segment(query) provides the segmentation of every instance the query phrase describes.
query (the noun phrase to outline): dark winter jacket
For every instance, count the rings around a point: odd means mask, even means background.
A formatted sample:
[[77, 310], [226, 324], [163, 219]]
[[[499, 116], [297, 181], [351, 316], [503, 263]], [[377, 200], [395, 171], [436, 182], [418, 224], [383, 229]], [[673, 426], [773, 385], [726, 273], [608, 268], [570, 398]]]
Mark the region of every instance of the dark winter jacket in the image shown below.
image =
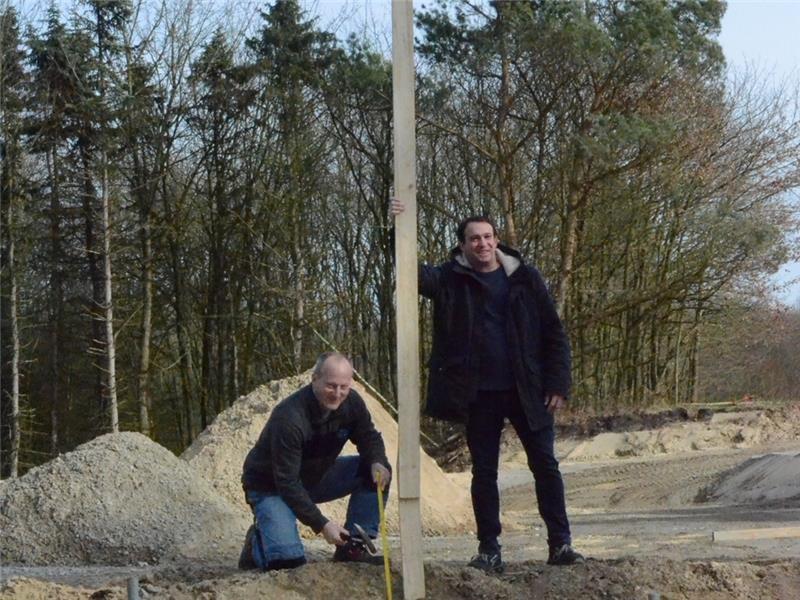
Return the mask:
[[[451, 260], [439, 266], [420, 265], [419, 288], [421, 294], [433, 300], [433, 344], [430, 358], [426, 413], [435, 418], [465, 422], [469, 403], [476, 400], [479, 387], [480, 362], [485, 294], [485, 286], [457, 247], [451, 254]], [[508, 277], [510, 291], [507, 324], [508, 353], [518, 394], [532, 429], [536, 430], [552, 425], [553, 421], [544, 404], [546, 394], [559, 394], [567, 398], [571, 383], [571, 362], [569, 342], [543, 279], [536, 268], [524, 264], [518, 252], [499, 244], [498, 258]]]
[[319, 532], [328, 520], [311, 499], [308, 490], [315, 486], [333, 464], [348, 440], [355, 444], [364, 464], [369, 466], [378, 461], [388, 467], [383, 440], [380, 433], [375, 429], [364, 401], [353, 389], [336, 411], [324, 411], [314, 395], [311, 385], [307, 385], [280, 402], [273, 410], [258, 440], [245, 459], [242, 480], [245, 491], [253, 490], [280, 495], [301, 522]]

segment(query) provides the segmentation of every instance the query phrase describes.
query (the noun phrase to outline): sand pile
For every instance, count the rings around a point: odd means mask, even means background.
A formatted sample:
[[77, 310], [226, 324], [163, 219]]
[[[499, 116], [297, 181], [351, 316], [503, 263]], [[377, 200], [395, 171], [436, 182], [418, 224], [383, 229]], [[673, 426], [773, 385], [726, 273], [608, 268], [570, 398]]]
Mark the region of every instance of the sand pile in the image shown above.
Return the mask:
[[725, 472], [710, 486], [698, 493], [698, 501], [709, 501], [727, 504], [745, 504], [780, 503], [787, 506], [800, 506], [800, 454], [771, 454], [753, 458]]
[[218, 555], [240, 545], [243, 534], [250, 521], [249, 515], [217, 494], [193, 469], [170, 452], [140, 433], [125, 432], [104, 435], [27, 473], [22, 477], [8, 482], [0, 492], [0, 562], [43, 565], [120, 564], [155, 563], [182, 557], [195, 558]]
[[796, 439], [800, 433], [800, 422], [790, 414], [798, 407], [788, 407], [775, 411], [752, 411], [714, 414], [710, 421], [678, 423], [658, 429], [616, 433], [617, 432], [602, 433], [579, 443], [566, 455], [565, 460], [577, 461], [604, 460], [621, 457], [654, 455], [724, 448], [747, 448], [773, 442]]
[[[102, 590], [94, 591], [85, 587], [75, 587], [31, 578], [19, 577], [4, 583], [0, 588], [0, 599], [37, 600], [83, 600], [95, 598], [101, 598], [105, 600], [127, 600], [127, 591], [117, 587], [113, 589], [106, 588]], [[103, 595], [95, 596], [98, 592]]]
[[310, 372], [301, 375], [271, 382], [257, 388], [247, 396], [242, 396], [230, 407], [218, 415], [210, 426], [206, 428], [182, 454], [181, 458], [189, 463], [221, 495], [250, 513], [250, 510], [245, 502], [240, 478], [245, 457], [256, 441], [273, 407], [280, 401], [310, 381]]
[[[268, 383], [236, 401], [233, 406], [221, 413], [181, 456], [217, 489], [222, 495], [246, 510], [240, 479], [245, 456], [255, 443], [275, 404], [309, 382], [311, 377], [310, 371], [302, 375]], [[469, 531], [474, 525], [467, 489], [451, 482], [431, 457], [421, 450], [421, 495], [423, 528], [426, 534], [434, 535]], [[395, 474], [398, 437], [397, 423], [376, 399], [361, 384], [355, 383], [354, 388], [364, 399], [377, 429], [382, 433], [388, 456]], [[398, 532], [397, 489], [393, 481], [387, 512], [387, 522], [390, 532]], [[346, 499], [322, 505], [323, 514], [343, 524], [346, 507]], [[355, 447], [348, 443], [342, 454], [357, 454]]]

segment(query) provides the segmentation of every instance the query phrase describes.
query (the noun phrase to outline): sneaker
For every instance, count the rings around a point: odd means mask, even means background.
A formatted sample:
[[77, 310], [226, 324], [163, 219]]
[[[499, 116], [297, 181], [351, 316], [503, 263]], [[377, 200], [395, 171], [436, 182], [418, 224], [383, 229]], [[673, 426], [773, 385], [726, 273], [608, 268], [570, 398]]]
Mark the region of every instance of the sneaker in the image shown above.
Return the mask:
[[546, 564], [561, 566], [565, 565], [580, 564], [584, 563], [585, 559], [581, 554], [577, 552], [568, 544], [564, 544], [556, 547], [551, 547], [549, 551], [549, 557]]
[[355, 538], [351, 538], [343, 545], [337, 546], [332, 559], [337, 562], [357, 562], [375, 565], [383, 565], [383, 556], [379, 554], [374, 555], [369, 553], [366, 546], [362, 541]]
[[239, 557], [238, 566], [239, 570], [253, 570], [258, 568], [253, 558], [253, 541], [256, 534], [256, 530], [255, 525], [251, 525], [246, 534], [244, 545]]
[[499, 550], [487, 552], [481, 552], [472, 558], [468, 565], [470, 567], [478, 569], [488, 573], [503, 573], [505, 566], [501, 559], [501, 554]]

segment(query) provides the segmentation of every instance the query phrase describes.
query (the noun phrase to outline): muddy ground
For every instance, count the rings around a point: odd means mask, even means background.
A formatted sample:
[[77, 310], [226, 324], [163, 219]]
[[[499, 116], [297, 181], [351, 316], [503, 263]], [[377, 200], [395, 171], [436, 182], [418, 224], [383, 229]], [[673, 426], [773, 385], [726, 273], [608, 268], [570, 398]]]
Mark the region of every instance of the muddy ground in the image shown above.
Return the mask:
[[[511, 436], [504, 448], [500, 479], [505, 530], [502, 540], [507, 569], [502, 576], [487, 576], [464, 566], [476, 549], [472, 534], [424, 538], [427, 599], [482, 598], [646, 598], [733, 599], [800, 599], [800, 537], [755, 539], [721, 543], [712, 541], [712, 532], [758, 528], [771, 529], [800, 526], [800, 497], [794, 490], [800, 447], [794, 410], [764, 417], [764, 411], [751, 411], [743, 416], [672, 420], [645, 431], [634, 425], [629, 435], [561, 439], [559, 447], [575, 546], [590, 558], [585, 564], [566, 567], [547, 567], [545, 535], [532, 493], [532, 479]], [[198, 553], [198, 559], [114, 567], [98, 565], [73, 567], [4, 565], [0, 574], [0, 598], [127, 598], [126, 580], [133, 575], [140, 581], [141, 598], [210, 599], [266, 598], [371, 599], [385, 597], [382, 567], [331, 564], [329, 548], [318, 539], [307, 540], [310, 564], [290, 572], [245, 574], [236, 570], [236, 549], [225, 548], [216, 553]], [[749, 476], [746, 485], [755, 486], [783, 473], [783, 479], [760, 495], [751, 493], [743, 503], [721, 484], [759, 464], [759, 456], [768, 458], [763, 470], [780, 461], [780, 469]], [[398, 537], [390, 537], [394, 598], [402, 598], [401, 558]], [[447, 474], [455, 484], [466, 489], [470, 478], [467, 471]]]

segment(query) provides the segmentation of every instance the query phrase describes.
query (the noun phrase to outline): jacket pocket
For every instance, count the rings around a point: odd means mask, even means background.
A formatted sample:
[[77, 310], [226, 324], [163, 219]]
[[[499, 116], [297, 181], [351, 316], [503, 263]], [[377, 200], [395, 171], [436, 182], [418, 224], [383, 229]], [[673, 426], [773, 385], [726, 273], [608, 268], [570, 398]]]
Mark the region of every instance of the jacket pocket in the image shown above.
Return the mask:
[[450, 420], [463, 420], [470, 393], [470, 379], [465, 357], [450, 357], [436, 364], [432, 364], [428, 387], [428, 396], [426, 406], [426, 411], [430, 416]]
[[532, 403], [538, 400], [544, 403], [543, 384], [540, 366], [531, 359], [524, 360], [524, 368], [526, 381], [525, 382], [526, 395], [528, 396], [527, 400]]

